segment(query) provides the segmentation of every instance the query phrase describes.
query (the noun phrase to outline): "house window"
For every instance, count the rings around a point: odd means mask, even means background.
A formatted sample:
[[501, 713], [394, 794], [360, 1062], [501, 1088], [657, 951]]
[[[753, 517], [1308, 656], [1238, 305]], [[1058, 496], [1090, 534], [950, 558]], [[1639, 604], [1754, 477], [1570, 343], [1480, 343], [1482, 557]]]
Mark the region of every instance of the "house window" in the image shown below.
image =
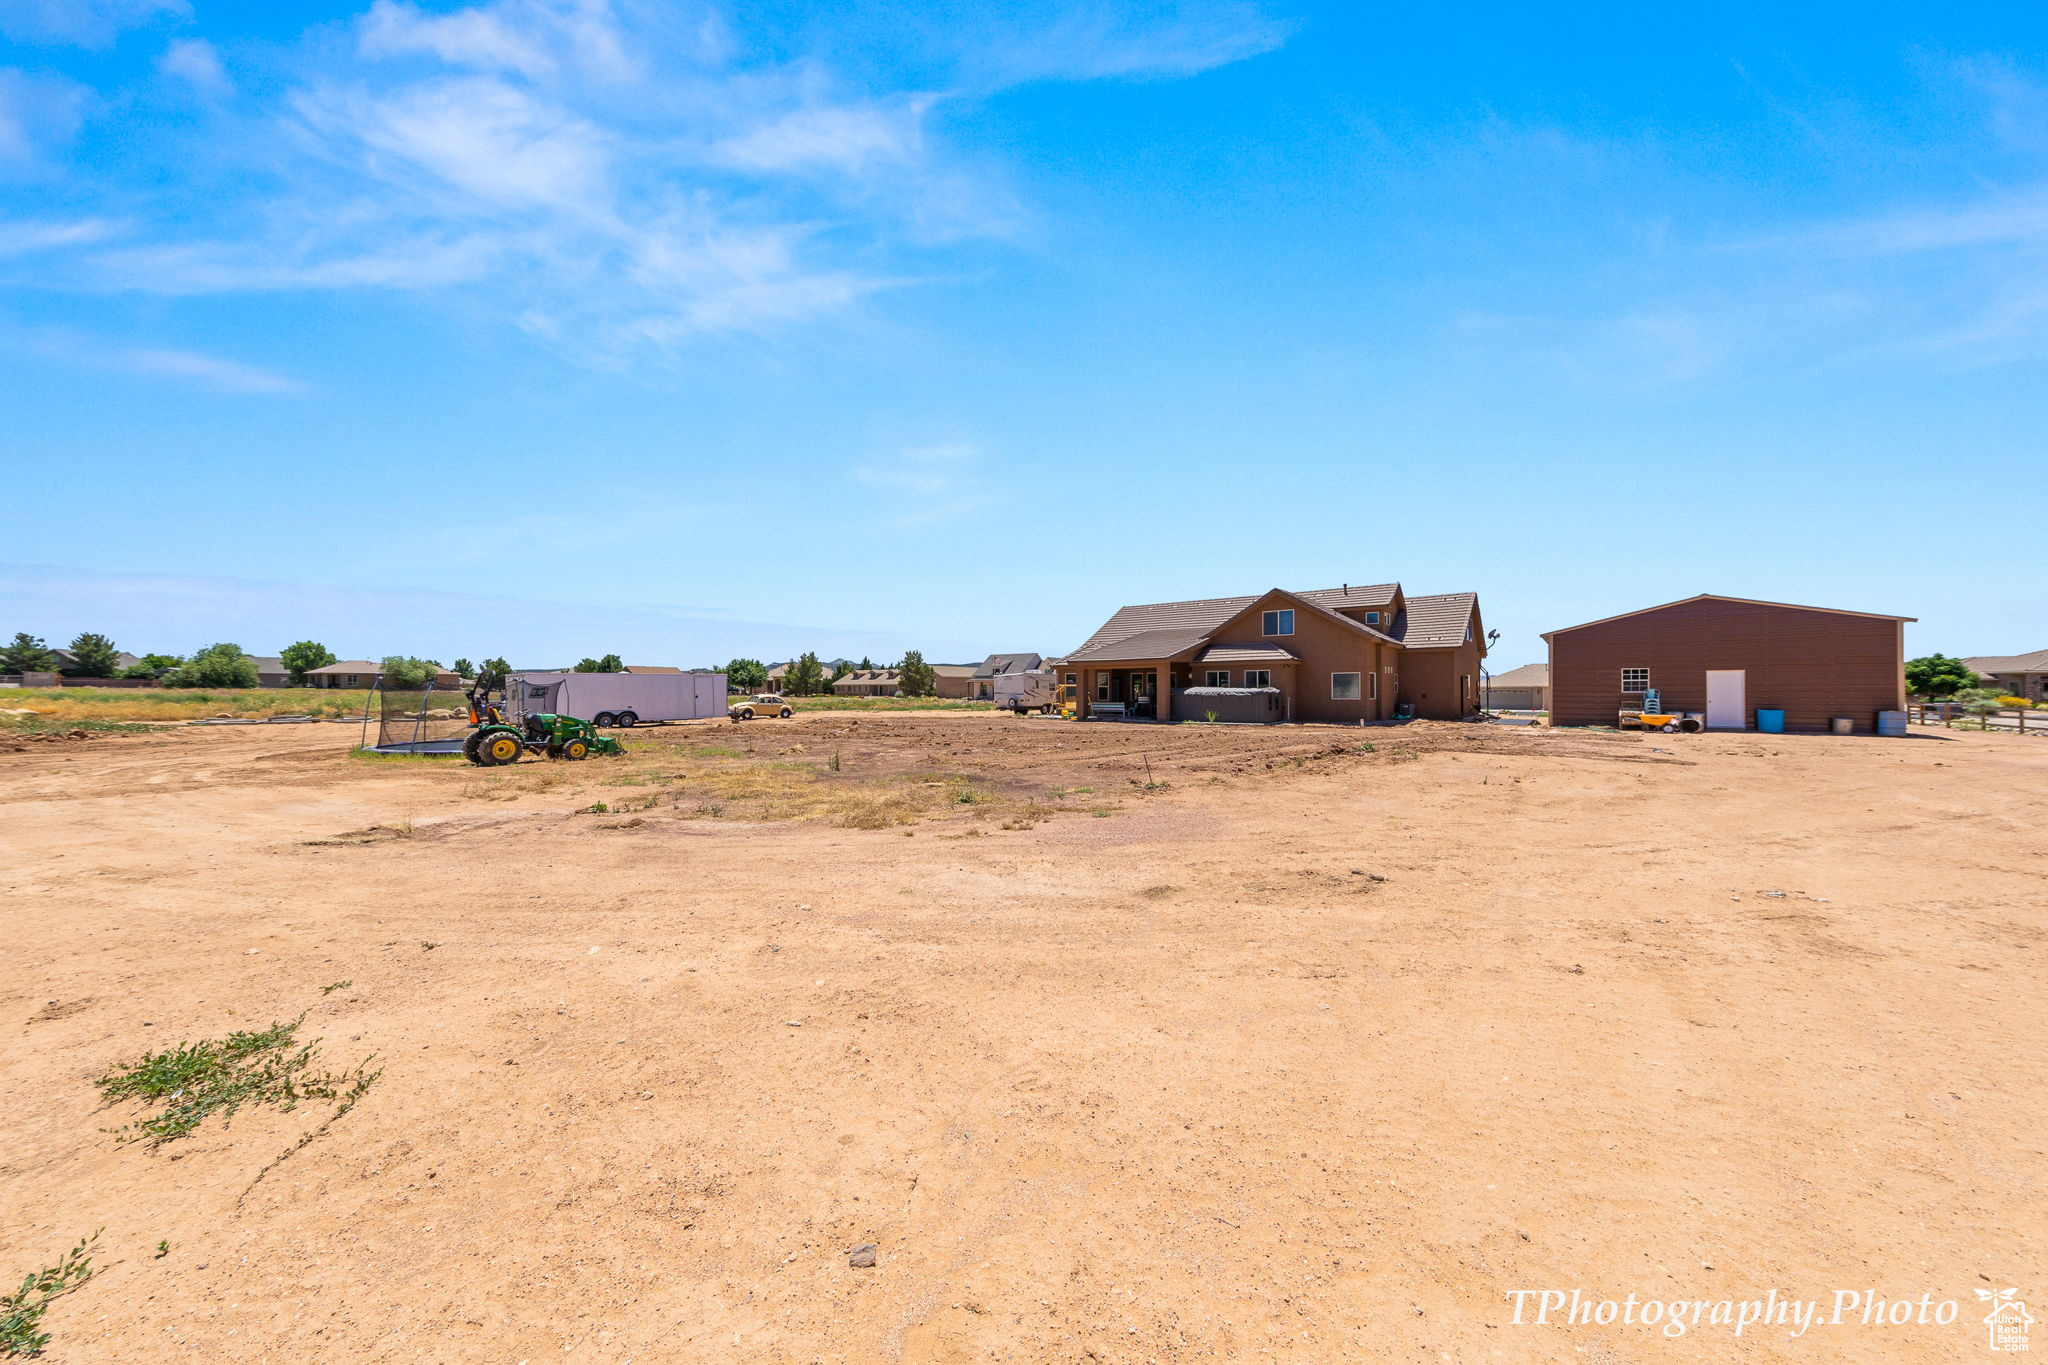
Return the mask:
[[1230, 687], [1230, 675], [1228, 670], [1211, 670], [1206, 673], [1206, 680], [1205, 685], [1209, 687]]
[[1246, 670], [1244, 677], [1244, 686], [1248, 688], [1268, 688], [1272, 686], [1270, 670]]
[[1369, 700], [1377, 700], [1379, 694], [1377, 674], [1366, 674], [1367, 696]]
[[1381, 613], [1377, 611], [1368, 611], [1365, 615], [1365, 620], [1366, 624], [1375, 626], [1381, 623]]
[[359, 675], [347, 675], [347, 685], [351, 687], [357, 686], [359, 682]]
[[1362, 675], [1358, 672], [1336, 672], [1331, 675], [1331, 699], [1336, 700], [1360, 700], [1362, 692]]
[[1103, 702], [1110, 701], [1111, 688], [1110, 675], [1106, 672], [1098, 672], [1096, 679], [1097, 700]]
[[1262, 614], [1262, 633], [1267, 636], [1291, 636], [1294, 632], [1294, 613], [1291, 609], [1267, 611]]
[[1067, 673], [1065, 676], [1065, 686], [1072, 687], [1077, 684], [1077, 675], [1073, 673]]
[[1623, 667], [1621, 671], [1621, 692], [1626, 693], [1641, 693], [1648, 690], [1650, 670], [1646, 667]]

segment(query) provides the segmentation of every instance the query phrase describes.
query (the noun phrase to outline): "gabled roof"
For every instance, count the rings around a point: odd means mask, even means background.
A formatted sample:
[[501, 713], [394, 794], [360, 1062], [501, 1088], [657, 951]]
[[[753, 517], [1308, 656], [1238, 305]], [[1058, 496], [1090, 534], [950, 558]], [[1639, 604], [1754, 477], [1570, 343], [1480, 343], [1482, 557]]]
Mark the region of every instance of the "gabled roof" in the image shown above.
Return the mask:
[[[1092, 636], [1065, 659], [1072, 659], [1098, 646], [1131, 637], [1141, 631], [1167, 629], [1215, 630], [1267, 594], [1124, 606]], [[1397, 583], [1370, 585], [1352, 585], [1291, 593], [1297, 598], [1328, 611], [1383, 608], [1391, 604], [1400, 589]]]
[[1917, 621], [1914, 617], [1851, 611], [1756, 599], [1746, 599], [1702, 592], [1688, 598], [1635, 610], [1557, 630], [1543, 633], [1541, 637], [1548, 640], [1555, 635], [1695, 602], [1707, 600], [1722, 601], [1748, 605], [1758, 605], [1839, 615], [1908, 622]]
[[[1170, 658], [1208, 643], [1216, 632], [1253, 605], [1276, 598], [1360, 634], [1389, 643], [1400, 641], [1346, 614], [1330, 609], [1305, 596], [1277, 587], [1254, 596], [1123, 608], [1091, 641], [1061, 660], [1061, 664], [1139, 661]], [[1112, 633], [1117, 621], [1142, 621], [1148, 613], [1179, 617], [1189, 623], [1156, 627], [1121, 636]], [[1218, 612], [1226, 604], [1230, 610]]]
[[1398, 637], [1408, 648], [1434, 648], [1459, 646], [1466, 642], [1477, 600], [1475, 593], [1466, 592], [1407, 598], [1402, 619], [1396, 626]]
[[2015, 656], [1986, 656], [1965, 658], [1962, 662], [1980, 674], [2021, 673], [2048, 671], [2048, 648], [2028, 654]]
[[1523, 688], [1546, 687], [1550, 684], [1548, 664], [1535, 663], [1522, 666], [1504, 673], [1492, 674], [1487, 685], [1492, 688]]
[[381, 673], [381, 664], [365, 660], [346, 660], [308, 671], [308, 675], [331, 674], [344, 674]]
[[685, 670], [679, 667], [669, 666], [654, 666], [628, 665], [623, 669], [628, 674], [682, 674]]
[[991, 654], [973, 669], [972, 676], [978, 678], [992, 677], [1004, 674], [1029, 671], [1041, 665], [1043, 661], [1041, 656], [1035, 653]]
[[1197, 656], [1195, 662], [1199, 664], [1242, 662], [1298, 662], [1298, 656], [1286, 649], [1276, 645], [1255, 642], [1251, 643], [1222, 643], [1210, 646]]
[[938, 677], [959, 678], [970, 678], [976, 675], [977, 665], [960, 665], [936, 664], [930, 666], [934, 675]]

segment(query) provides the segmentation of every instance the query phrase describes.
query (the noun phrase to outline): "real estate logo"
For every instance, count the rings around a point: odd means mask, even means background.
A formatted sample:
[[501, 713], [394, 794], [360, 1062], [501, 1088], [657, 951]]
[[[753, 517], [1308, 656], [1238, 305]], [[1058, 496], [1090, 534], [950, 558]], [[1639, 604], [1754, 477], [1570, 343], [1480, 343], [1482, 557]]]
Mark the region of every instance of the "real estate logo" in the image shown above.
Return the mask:
[[1984, 1319], [1989, 1335], [1989, 1349], [1996, 1351], [2029, 1351], [2028, 1329], [2033, 1320], [2024, 1303], [2017, 1299], [2017, 1288], [1994, 1290], [1979, 1288], [1974, 1292], [1991, 1309]]

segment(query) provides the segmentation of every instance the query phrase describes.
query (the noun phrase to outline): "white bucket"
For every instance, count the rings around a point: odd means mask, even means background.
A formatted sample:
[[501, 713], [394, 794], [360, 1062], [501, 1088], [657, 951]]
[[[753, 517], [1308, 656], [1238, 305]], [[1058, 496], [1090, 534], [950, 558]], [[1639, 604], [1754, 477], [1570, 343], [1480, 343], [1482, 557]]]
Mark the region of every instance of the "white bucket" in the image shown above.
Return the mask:
[[1854, 729], [1853, 722], [1850, 718], [1842, 717], [1831, 718], [1830, 729], [1833, 734], [1842, 735], [1852, 734]]

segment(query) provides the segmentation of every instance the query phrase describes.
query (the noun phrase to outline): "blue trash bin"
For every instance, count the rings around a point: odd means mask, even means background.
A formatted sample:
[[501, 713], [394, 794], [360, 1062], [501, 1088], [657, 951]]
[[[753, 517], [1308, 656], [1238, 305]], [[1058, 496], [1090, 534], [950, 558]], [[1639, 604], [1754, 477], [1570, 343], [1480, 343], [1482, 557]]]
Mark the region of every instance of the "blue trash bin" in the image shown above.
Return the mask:
[[1782, 709], [1770, 709], [1760, 708], [1755, 711], [1757, 728], [1761, 733], [1784, 734], [1786, 712]]

